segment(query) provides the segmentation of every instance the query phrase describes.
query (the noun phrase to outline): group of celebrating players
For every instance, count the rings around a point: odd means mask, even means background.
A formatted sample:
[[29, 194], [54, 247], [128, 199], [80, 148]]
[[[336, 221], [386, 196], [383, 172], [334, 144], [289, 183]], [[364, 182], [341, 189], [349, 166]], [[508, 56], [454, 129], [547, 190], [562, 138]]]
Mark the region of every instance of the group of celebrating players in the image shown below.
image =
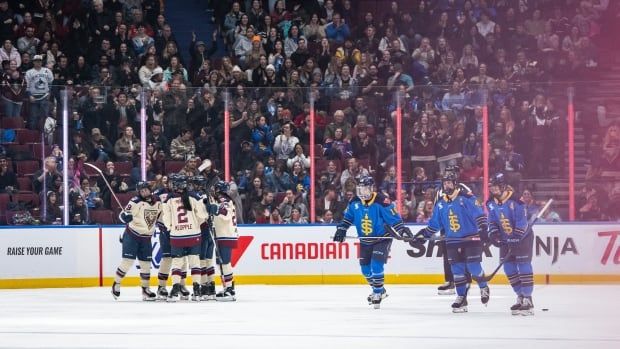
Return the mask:
[[[446, 287], [440, 287], [440, 293], [456, 289], [457, 298], [451, 306], [454, 313], [467, 312], [469, 287], [473, 279], [480, 287], [481, 302], [486, 305], [490, 299], [489, 279], [481, 266], [484, 244], [491, 244], [500, 248], [500, 259], [507, 277], [517, 297], [517, 302], [510, 308], [513, 315], [533, 315], [533, 275], [532, 264], [533, 234], [523, 203], [501, 173], [492, 176], [489, 189], [491, 197], [486, 204], [488, 217], [484, 211], [481, 203], [467, 186], [457, 181], [458, 169], [453, 167], [445, 172], [429, 224], [415, 235], [405, 226], [395, 205], [389, 198], [374, 190], [374, 180], [368, 175], [358, 181], [356, 196], [350, 202], [332, 240], [342, 243], [347, 237], [346, 232], [351, 225], [355, 225], [360, 243], [360, 270], [373, 290], [366, 300], [377, 310], [387, 294], [384, 285], [384, 266], [388, 258], [391, 244], [394, 239], [410, 242], [424, 243], [429, 240], [439, 240], [445, 247], [444, 255], [453, 281]], [[122, 239], [122, 260], [116, 271], [111, 293], [115, 299], [119, 297], [121, 281], [137, 258], [139, 262], [142, 296], [145, 301], [164, 300], [172, 302], [191, 298], [185, 283], [188, 267], [193, 280], [191, 296], [192, 301], [236, 301], [230, 253], [236, 247], [238, 237], [235, 206], [228, 193], [230, 188], [228, 183], [220, 179], [208, 159], [198, 168], [202, 175], [189, 177], [175, 173], [169, 177], [169, 187], [152, 192], [147, 182], [140, 182], [137, 187], [138, 195], [131, 200], [118, 217], [126, 226]], [[156, 294], [149, 289], [152, 252], [151, 239], [156, 228], [160, 231], [159, 239], [162, 256], [158, 277], [159, 284]], [[219, 293], [215, 291], [215, 261], [219, 265], [223, 288]], [[172, 271], [172, 288], [169, 294], [165, 286]]]
[[445, 245], [445, 254], [454, 283], [440, 288], [440, 292], [455, 288], [457, 296], [451, 307], [454, 314], [467, 312], [469, 287], [472, 280], [476, 281], [480, 288], [481, 302], [486, 305], [490, 297], [488, 279], [481, 265], [484, 244], [491, 244], [500, 248], [500, 261], [518, 300], [510, 309], [513, 315], [534, 315], [534, 308], [532, 300], [533, 283], [532, 254], [534, 238], [524, 205], [519, 196], [507, 182], [503, 173], [496, 173], [491, 179], [489, 189], [491, 197], [486, 204], [488, 217], [485, 213], [481, 203], [467, 186], [458, 182], [458, 168], [449, 168], [442, 178], [441, 188], [438, 192], [432, 216], [427, 226], [414, 235], [404, 224], [393, 202], [382, 194], [375, 191], [372, 177], [361, 178], [358, 183], [357, 196], [349, 202], [343, 221], [339, 224], [333, 240], [342, 243], [347, 237], [346, 232], [351, 225], [355, 225], [360, 243], [360, 263], [362, 273], [373, 290], [367, 301], [376, 309], [380, 308], [380, 303], [387, 295], [384, 285], [384, 268], [393, 239], [409, 242], [424, 243], [429, 240], [438, 240]]
[[[185, 284], [188, 267], [193, 280], [191, 296], [192, 301], [206, 301], [210, 300], [229, 301], [236, 301], [231, 262], [232, 250], [236, 247], [238, 237], [235, 206], [229, 195], [230, 187], [228, 183], [219, 179], [216, 171], [212, 169], [210, 160], [205, 160], [199, 168], [200, 176], [187, 176], [179, 174], [169, 175], [169, 187], [152, 192], [148, 182], [140, 182], [137, 186], [138, 195], [132, 198], [119, 217], [126, 227], [121, 239], [122, 243], [122, 260], [117, 269], [111, 292], [115, 299], [119, 298], [121, 281], [137, 258], [139, 263], [142, 295], [144, 301], [165, 300], [171, 302], [190, 299], [190, 293]], [[162, 256], [158, 277], [159, 286], [156, 293], [150, 290], [150, 271], [152, 255], [152, 246], [151, 239], [157, 227], [160, 232], [159, 239]], [[223, 290], [217, 293], [215, 289], [215, 260], [219, 266], [222, 280]], [[166, 286], [171, 271], [173, 288], [168, 292]]]

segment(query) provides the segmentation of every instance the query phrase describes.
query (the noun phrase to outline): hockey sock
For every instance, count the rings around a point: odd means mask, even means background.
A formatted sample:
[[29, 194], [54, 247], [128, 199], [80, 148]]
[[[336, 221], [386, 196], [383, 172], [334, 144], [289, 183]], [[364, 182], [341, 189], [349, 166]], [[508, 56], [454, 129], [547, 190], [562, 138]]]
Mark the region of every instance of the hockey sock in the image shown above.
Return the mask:
[[215, 270], [214, 263], [213, 259], [207, 259], [206, 262], [206, 276], [207, 282], [213, 282], [215, 278]]
[[114, 279], [116, 283], [120, 283], [123, 278], [124, 278], [126, 274], [129, 269], [133, 264], [134, 260], [132, 259], [122, 258], [121, 263], [117, 269], [115, 275]]
[[200, 261], [200, 284], [202, 284], [203, 285], [207, 283], [207, 273], [206, 260], [202, 259]]
[[467, 263], [467, 269], [471, 275], [471, 278], [477, 282], [480, 288], [483, 288], [487, 286], [487, 282], [484, 279], [484, 272], [483, 270], [480, 262], [470, 262], [472, 263]]
[[523, 263], [516, 263], [519, 271], [519, 278], [521, 283], [521, 287], [522, 295], [526, 297], [531, 297], [533, 290], [534, 283], [533, 276], [533, 270], [531, 262], [527, 262]]
[[163, 257], [161, 261], [158, 276], [158, 285], [161, 286], [166, 286], [166, 283], [168, 279], [171, 268], [172, 260], [172, 258], [168, 257]]
[[149, 287], [150, 279], [150, 272], [151, 262], [149, 261], [139, 261], [140, 271], [141, 286], [144, 287]]
[[191, 271], [192, 281], [194, 283], [199, 283], [201, 280], [201, 275], [200, 260], [198, 255], [189, 255], [187, 258], [189, 266]]
[[384, 289], [384, 262], [379, 260], [372, 259], [370, 264], [372, 272], [372, 287], [374, 293], [382, 293]]
[[503, 267], [506, 275], [514, 291], [518, 296], [522, 296], [522, 289], [521, 282], [516, 263], [512, 262], [505, 262]]
[[457, 295], [461, 296], [465, 296], [467, 291], [467, 278], [465, 274], [466, 270], [466, 263], [454, 263], [450, 266], [452, 271]]
[[222, 269], [224, 273], [223, 277], [224, 287], [232, 287], [233, 277], [233, 271], [232, 267], [230, 263], [228, 263], [222, 265]]
[[181, 269], [181, 277], [180, 284], [183, 286], [187, 285], [186, 284], [187, 273], [188, 265], [188, 257], [186, 256], [187, 257], [182, 257], [182, 261], [183, 263]]
[[372, 287], [372, 272], [370, 263], [365, 265], [361, 265], [361, 269], [362, 273], [366, 279], [368, 284]]
[[179, 257], [181, 258], [172, 258], [172, 280], [173, 284], [177, 284], [181, 283], [182, 275], [182, 270], [184, 257]]

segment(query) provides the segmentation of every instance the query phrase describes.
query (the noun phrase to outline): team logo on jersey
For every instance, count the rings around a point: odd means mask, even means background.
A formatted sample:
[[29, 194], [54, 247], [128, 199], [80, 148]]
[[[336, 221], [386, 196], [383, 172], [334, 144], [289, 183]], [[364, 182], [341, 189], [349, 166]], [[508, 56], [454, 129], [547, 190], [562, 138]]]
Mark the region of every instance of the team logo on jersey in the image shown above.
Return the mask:
[[503, 213], [503, 212], [501, 213], [500, 214], [500, 223], [504, 232], [508, 235], [510, 235], [513, 233], [513, 229], [508, 218], [507, 219]]
[[158, 215], [158, 210], [148, 210], [148, 209], [144, 211], [144, 216], [145, 222], [146, 222], [149, 229], [150, 230], [154, 225], [157, 219]]
[[454, 232], [456, 232], [460, 230], [461, 226], [459, 222], [458, 216], [454, 214], [454, 213], [451, 208], [449, 211], [448, 220], [449, 218], [450, 229]]
[[361, 229], [363, 234], [367, 236], [371, 234], [372, 234], [372, 220], [370, 219], [369, 218], [367, 213], [361, 221]]

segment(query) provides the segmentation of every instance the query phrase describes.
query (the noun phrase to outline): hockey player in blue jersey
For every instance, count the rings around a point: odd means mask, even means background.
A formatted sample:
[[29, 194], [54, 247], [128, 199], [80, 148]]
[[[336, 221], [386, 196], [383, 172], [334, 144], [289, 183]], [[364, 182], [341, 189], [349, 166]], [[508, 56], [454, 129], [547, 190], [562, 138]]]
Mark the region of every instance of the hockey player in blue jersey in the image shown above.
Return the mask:
[[349, 203], [345, 211], [343, 220], [338, 226], [333, 240], [337, 242], [343, 242], [346, 236], [346, 232], [351, 225], [355, 225], [360, 242], [360, 263], [362, 273], [372, 288], [372, 293], [368, 298], [369, 304], [373, 305], [375, 309], [379, 309], [381, 302], [387, 295], [384, 285], [384, 265], [387, 261], [392, 241], [391, 236], [385, 228], [386, 223], [402, 236], [412, 237], [410, 230], [404, 226], [403, 221], [395, 206], [389, 198], [380, 193], [374, 191], [374, 179], [369, 176], [364, 176], [358, 181], [357, 194]]
[[512, 315], [534, 315], [532, 298], [533, 286], [533, 279], [532, 256], [534, 235], [528, 227], [527, 214], [524, 203], [520, 199], [511, 186], [506, 184], [505, 175], [498, 173], [491, 178], [489, 189], [491, 197], [487, 203], [489, 218], [489, 238], [492, 244], [500, 248], [500, 261], [506, 259], [503, 268], [514, 291], [517, 295], [517, 303], [511, 307]]
[[442, 179], [442, 195], [435, 204], [432, 216], [427, 227], [419, 231], [415, 236], [415, 240], [421, 243], [443, 230], [445, 234], [446, 249], [453, 276], [457, 294], [457, 298], [452, 305], [453, 312], [458, 313], [467, 312], [467, 295], [469, 288], [466, 273], [470, 273], [472, 278], [478, 283], [481, 291], [481, 302], [486, 305], [490, 294], [488, 285], [484, 278], [484, 272], [481, 265], [483, 247], [482, 242], [487, 240], [487, 220], [481, 205], [473, 194], [465, 191], [458, 185], [456, 176], [454, 172], [446, 172]]

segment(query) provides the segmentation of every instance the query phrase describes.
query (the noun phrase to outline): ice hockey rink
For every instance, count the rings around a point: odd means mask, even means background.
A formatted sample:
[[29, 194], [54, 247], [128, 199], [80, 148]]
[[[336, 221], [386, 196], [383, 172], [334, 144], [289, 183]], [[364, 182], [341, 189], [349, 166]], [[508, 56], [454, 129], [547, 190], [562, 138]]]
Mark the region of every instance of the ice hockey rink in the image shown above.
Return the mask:
[[438, 296], [434, 285], [388, 286], [389, 296], [377, 311], [365, 303], [369, 288], [364, 286], [237, 286], [238, 300], [230, 303], [216, 302], [142, 302], [137, 286], [122, 288], [121, 298], [115, 302], [107, 288], [0, 290], [0, 348], [9, 348], [298, 348], [449, 348], [453, 347], [500, 348], [620, 348], [620, 334], [618, 323], [620, 286], [537, 286], [534, 295], [536, 314], [532, 317], [512, 316], [508, 309], [516, 300], [508, 286], [492, 286], [490, 304], [485, 308], [480, 302], [477, 287], [472, 287], [469, 299], [469, 313], [452, 314], [449, 307], [455, 296]]

